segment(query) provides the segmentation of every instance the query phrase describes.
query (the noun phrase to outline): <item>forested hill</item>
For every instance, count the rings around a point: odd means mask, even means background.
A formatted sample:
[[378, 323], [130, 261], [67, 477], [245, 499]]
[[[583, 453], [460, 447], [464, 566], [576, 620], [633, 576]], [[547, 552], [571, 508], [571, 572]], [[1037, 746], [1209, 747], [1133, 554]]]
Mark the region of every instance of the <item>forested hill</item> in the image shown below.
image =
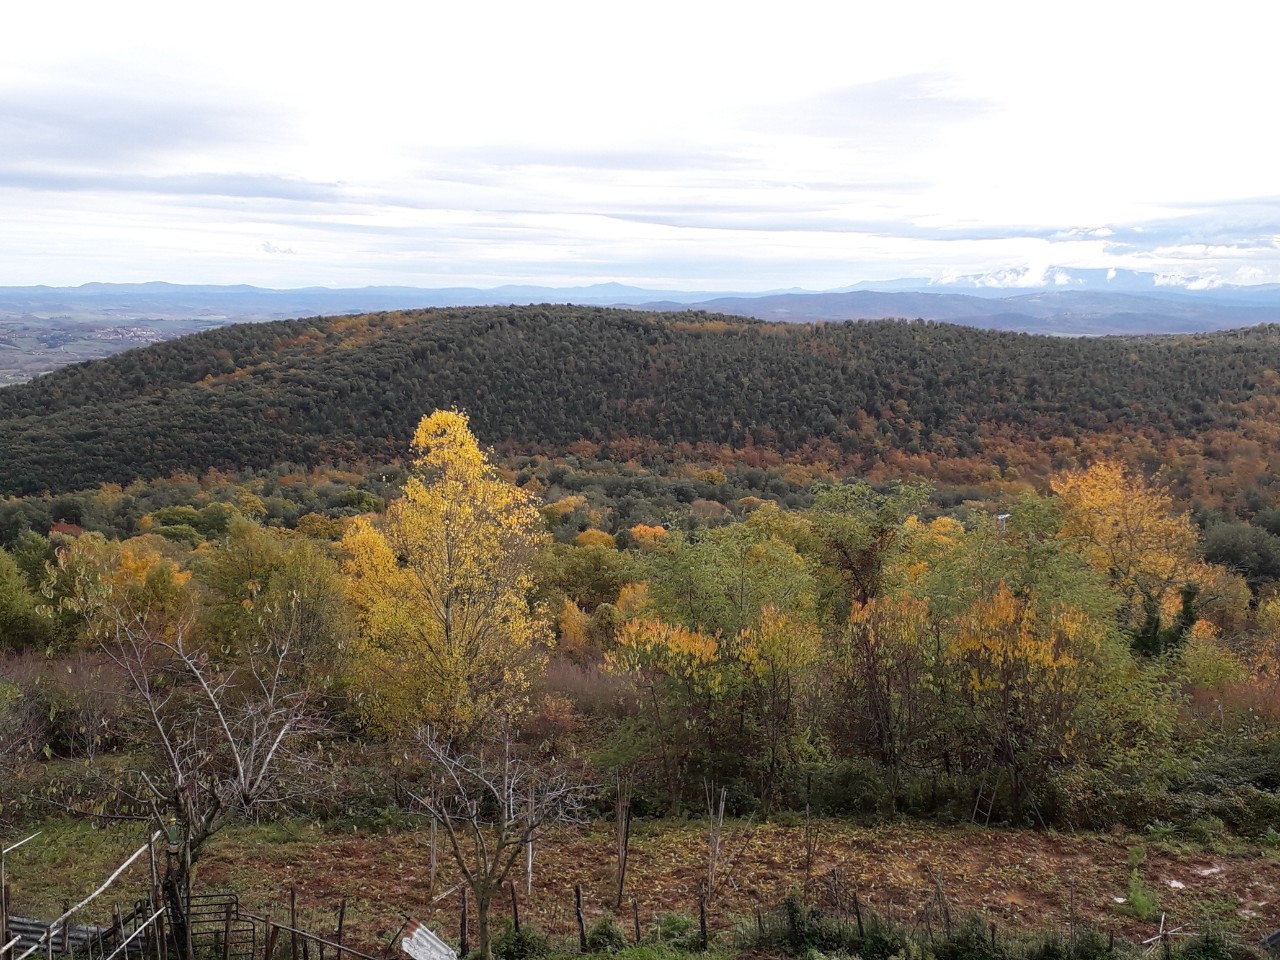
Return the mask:
[[895, 458], [1009, 461], [1011, 452], [1065, 438], [1079, 445], [1145, 435], [1152, 443], [1245, 425], [1258, 416], [1257, 398], [1276, 395], [1280, 328], [1272, 326], [1189, 337], [1059, 339], [902, 320], [818, 326], [775, 324], [697, 313], [653, 314], [627, 310], [545, 305], [427, 310], [230, 326], [59, 370], [31, 383], [0, 389], [0, 493], [69, 489], [180, 472], [399, 456], [422, 412], [455, 405], [470, 412], [476, 433], [502, 452], [589, 452], [618, 458], [663, 454], [691, 446], [710, 456], [736, 451], [824, 460], [865, 471]]

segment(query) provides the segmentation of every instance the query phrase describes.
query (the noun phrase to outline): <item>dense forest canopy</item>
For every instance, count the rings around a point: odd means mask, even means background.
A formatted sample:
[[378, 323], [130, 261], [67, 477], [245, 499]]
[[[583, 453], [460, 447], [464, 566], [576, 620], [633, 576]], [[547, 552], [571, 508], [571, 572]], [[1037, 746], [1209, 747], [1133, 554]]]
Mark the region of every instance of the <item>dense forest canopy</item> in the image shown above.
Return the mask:
[[[906, 321], [816, 327], [563, 306], [427, 311], [232, 327], [60, 371], [0, 397], [0, 825], [35, 818], [50, 804], [88, 818], [176, 820], [189, 864], [227, 824], [265, 812], [317, 821], [405, 808], [451, 827], [461, 811], [502, 850], [519, 850], [543, 825], [617, 802], [646, 815], [685, 815], [704, 801], [739, 814], [900, 816], [1112, 829], [1280, 844], [1280, 505], [1270, 484], [1280, 460], [1276, 421], [1280, 327], [1185, 338], [1059, 340]], [[489, 908], [515, 860], [468, 865], [468, 851], [449, 846], [477, 906], [484, 956]], [[528, 788], [483, 793], [517, 775]]]
[[1269, 421], [1280, 381], [1280, 328], [1268, 326], [1201, 336], [1063, 339], [904, 321], [819, 325], [774, 324], [696, 313], [656, 315], [627, 310], [547, 305], [446, 309], [290, 321], [223, 328], [69, 368], [0, 392], [0, 489], [11, 494], [63, 490], [206, 470], [401, 458], [421, 410], [456, 406], [469, 411], [476, 429], [500, 454], [577, 454], [650, 464], [683, 457], [767, 465], [788, 461], [818, 463], [874, 477], [913, 476], [955, 482], [1038, 476], [1117, 450], [1147, 471], [1163, 463], [1179, 493], [1239, 500], [1264, 481], [1275, 447]]

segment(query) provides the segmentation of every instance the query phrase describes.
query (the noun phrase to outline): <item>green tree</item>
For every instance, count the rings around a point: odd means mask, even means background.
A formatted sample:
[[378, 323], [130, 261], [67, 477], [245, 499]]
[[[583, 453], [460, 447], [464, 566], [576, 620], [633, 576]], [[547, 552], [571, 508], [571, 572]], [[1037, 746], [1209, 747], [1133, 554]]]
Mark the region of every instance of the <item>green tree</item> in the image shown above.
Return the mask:
[[53, 638], [53, 622], [39, 611], [40, 599], [29, 587], [26, 578], [16, 562], [8, 553], [0, 548], [0, 651], [18, 651], [45, 647]]
[[885, 491], [878, 491], [862, 480], [849, 484], [824, 487], [817, 491], [810, 516], [814, 531], [820, 543], [821, 556], [828, 569], [835, 572], [838, 589], [829, 600], [834, 609], [834, 621], [843, 620], [855, 604], [864, 604], [884, 592], [886, 566], [901, 546], [903, 526], [908, 517], [918, 514], [930, 498], [930, 488], [922, 484], [894, 484]]

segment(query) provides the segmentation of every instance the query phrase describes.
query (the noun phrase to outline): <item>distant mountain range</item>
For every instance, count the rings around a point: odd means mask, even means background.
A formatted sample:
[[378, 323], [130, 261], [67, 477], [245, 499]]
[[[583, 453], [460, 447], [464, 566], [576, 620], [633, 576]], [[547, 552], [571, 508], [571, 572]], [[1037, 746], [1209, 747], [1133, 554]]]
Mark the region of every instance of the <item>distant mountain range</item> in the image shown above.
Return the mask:
[[1121, 270], [1052, 268], [1041, 271], [1013, 269], [965, 277], [862, 282], [834, 291], [785, 290], [760, 293], [655, 290], [610, 283], [566, 288], [512, 285], [488, 289], [375, 286], [353, 289], [310, 288], [279, 290], [247, 286], [182, 285], [159, 282], [135, 284], [90, 283], [77, 287], [0, 287], [0, 384], [24, 379], [76, 360], [105, 355], [152, 339], [163, 339], [229, 323], [436, 307], [552, 303], [629, 306], [654, 311], [697, 309], [774, 321], [805, 322], [893, 318], [939, 320], [981, 328], [1062, 335], [1155, 334], [1206, 332], [1280, 320], [1280, 284], [1244, 286]]

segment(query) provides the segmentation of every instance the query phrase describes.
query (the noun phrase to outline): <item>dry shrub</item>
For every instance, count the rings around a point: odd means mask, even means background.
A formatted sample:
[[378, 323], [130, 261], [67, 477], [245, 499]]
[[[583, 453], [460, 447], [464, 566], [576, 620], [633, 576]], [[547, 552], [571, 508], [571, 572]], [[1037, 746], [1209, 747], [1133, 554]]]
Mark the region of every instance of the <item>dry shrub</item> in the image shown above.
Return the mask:
[[543, 697], [557, 697], [571, 704], [576, 712], [586, 718], [631, 716], [635, 708], [634, 699], [625, 680], [604, 670], [596, 663], [581, 664], [559, 657], [550, 662], [539, 681], [538, 690]]

